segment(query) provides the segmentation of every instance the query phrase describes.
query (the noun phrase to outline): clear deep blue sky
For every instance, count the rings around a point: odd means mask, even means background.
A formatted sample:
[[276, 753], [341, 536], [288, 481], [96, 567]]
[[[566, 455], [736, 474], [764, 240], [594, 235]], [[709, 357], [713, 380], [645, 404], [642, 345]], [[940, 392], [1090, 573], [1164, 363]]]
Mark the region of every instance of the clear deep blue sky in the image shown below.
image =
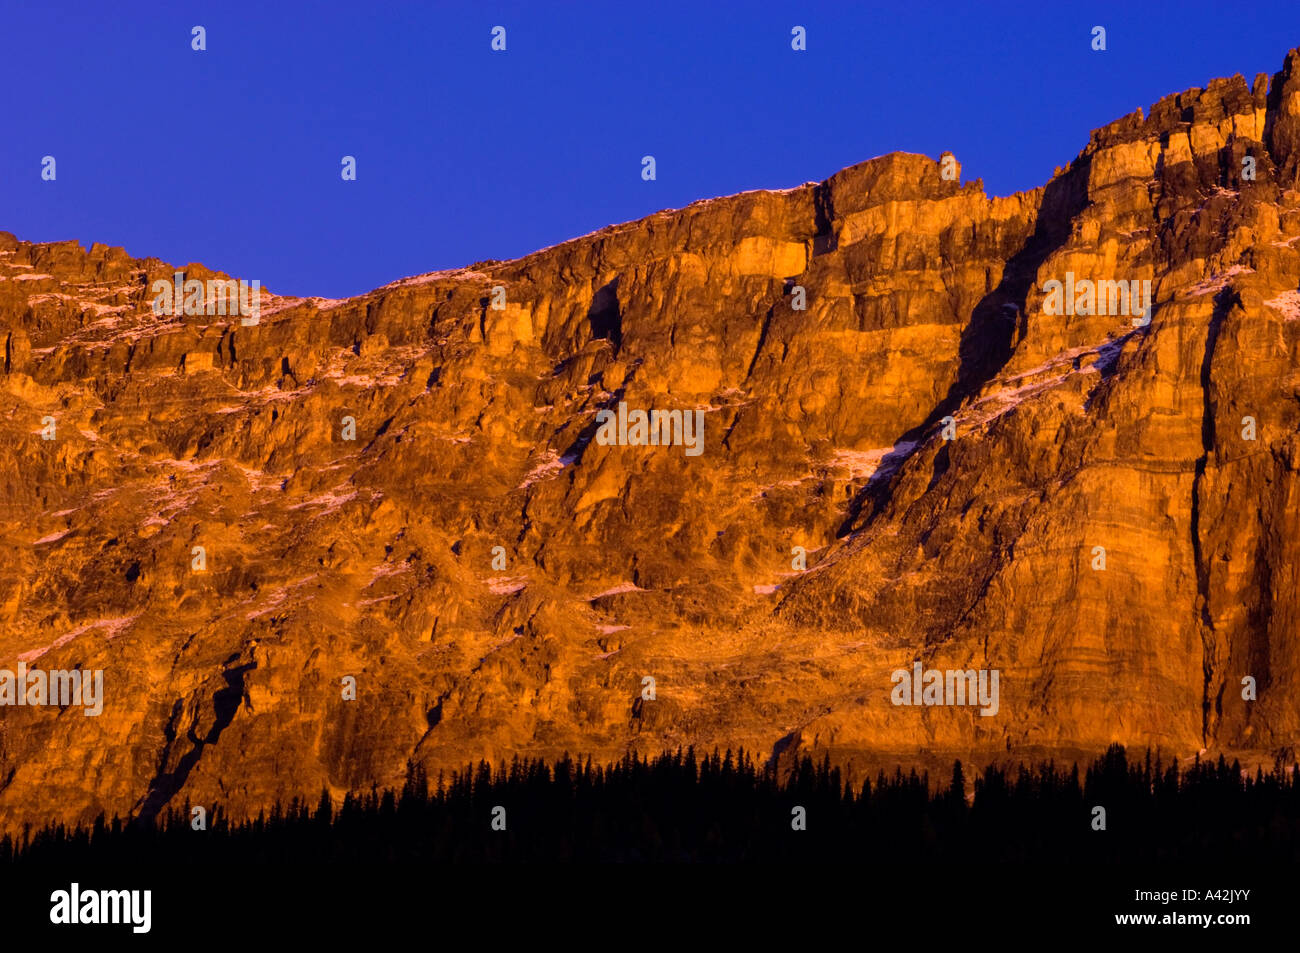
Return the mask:
[[[521, 254], [655, 211], [747, 189], [790, 187], [886, 152], [956, 153], [966, 179], [981, 178], [992, 195], [1041, 185], [1086, 144], [1089, 129], [1216, 76], [1277, 71], [1288, 48], [1300, 45], [1300, 3], [1064, 3], [1048, 0], [996, 4], [807, 2], [411, 3], [340, 2], [120, 3], [0, 0], [0, 82], [4, 132], [0, 139], [0, 227], [24, 239], [99, 241], [180, 264], [196, 260], [287, 294], [345, 297], [411, 274]], [[1090, 51], [1092, 26], [1107, 27], [1107, 52]], [[344, 154], [358, 158], [358, 181], [339, 178]], [[658, 181], [642, 182], [640, 159], [656, 156]], [[207, 28], [207, 52], [190, 50], [192, 26]], [[806, 26], [808, 51], [792, 52], [790, 30]], [[490, 51], [490, 30], [507, 29], [507, 52]], [[44, 155], [57, 158], [57, 181], [40, 180]]]

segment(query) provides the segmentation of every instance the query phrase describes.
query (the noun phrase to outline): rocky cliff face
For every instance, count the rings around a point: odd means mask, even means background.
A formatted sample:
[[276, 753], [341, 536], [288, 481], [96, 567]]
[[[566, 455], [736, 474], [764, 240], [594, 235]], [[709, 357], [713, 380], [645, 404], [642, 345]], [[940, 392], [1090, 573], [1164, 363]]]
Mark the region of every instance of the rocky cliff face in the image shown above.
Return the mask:
[[[175, 269], [99, 245], [29, 244], [0, 233], [0, 336], [4, 341], [0, 475], [0, 667], [104, 671], [103, 714], [50, 706], [0, 707], [0, 826], [157, 811], [187, 800], [243, 815], [293, 795], [400, 784], [410, 758], [437, 772], [477, 758], [742, 746], [773, 757], [825, 751], [856, 773], [900, 761], [1091, 755], [1112, 741], [1188, 757], [1203, 749], [1264, 761], [1292, 757], [1300, 731], [1300, 533], [1300, 52], [1273, 78], [1215, 80], [1111, 124], [1043, 188], [1001, 199], [944, 178], [941, 164], [919, 155], [889, 154], [795, 189], [710, 200], [595, 233], [519, 259], [409, 278], [345, 302], [262, 295], [258, 325], [229, 316], [155, 316], [152, 284]], [[923, 668], [999, 671], [999, 708], [893, 705], [891, 672]], [[1151, 282], [1150, 322], [1103, 307], [1052, 315], [1048, 288], [1069, 280]], [[620, 407], [703, 420], [701, 446], [610, 444], [600, 411]], [[186, 278], [222, 277], [190, 264]]]

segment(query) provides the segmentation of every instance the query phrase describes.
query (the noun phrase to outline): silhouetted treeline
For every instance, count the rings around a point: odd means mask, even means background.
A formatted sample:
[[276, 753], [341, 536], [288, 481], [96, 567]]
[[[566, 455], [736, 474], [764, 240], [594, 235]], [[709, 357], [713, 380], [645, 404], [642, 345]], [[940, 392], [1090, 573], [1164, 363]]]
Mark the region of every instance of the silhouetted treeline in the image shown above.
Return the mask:
[[[155, 825], [102, 817], [90, 828], [51, 827], [0, 841], [0, 865], [100, 863], [198, 864], [550, 861], [676, 861], [1011, 862], [1041, 860], [1102, 863], [1233, 860], [1292, 861], [1300, 847], [1300, 788], [1294, 768], [1244, 774], [1237, 763], [1162, 764], [1150, 755], [1133, 764], [1117, 744], [1083, 773], [1048, 763], [1007, 771], [989, 766], [969, 783], [958, 761], [949, 782], [932, 787], [927, 774], [882, 773], [855, 790], [842, 782], [840, 769], [804, 758], [784, 778], [743, 751], [699, 757], [691, 750], [644, 760], [631, 755], [607, 767], [571, 759], [519, 761], [494, 769], [486, 764], [434, 780], [412, 765], [403, 790], [349, 794], [337, 808], [325, 791], [315, 804], [296, 801], [255, 819], [231, 824], [218, 807], [203, 831], [192, 830], [189, 805], [168, 811]], [[798, 807], [806, 814], [806, 830], [793, 829]], [[1095, 807], [1105, 808], [1105, 830], [1099, 830]]]

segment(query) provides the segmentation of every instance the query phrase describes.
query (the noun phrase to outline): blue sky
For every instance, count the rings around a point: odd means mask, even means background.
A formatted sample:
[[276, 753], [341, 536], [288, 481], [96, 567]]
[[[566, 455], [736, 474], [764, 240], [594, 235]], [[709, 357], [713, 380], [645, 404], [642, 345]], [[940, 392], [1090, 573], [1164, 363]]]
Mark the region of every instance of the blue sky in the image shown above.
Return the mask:
[[[1159, 98], [1224, 75], [1277, 71], [1288, 48], [1300, 45], [1300, 4], [1144, 3], [638, 3], [361, 3], [320, 0], [310, 3], [30, 3], [0, 0], [0, 79], [6, 92], [0, 158], [0, 227], [23, 239], [99, 241], [182, 265], [195, 260], [288, 294], [345, 297], [415, 273], [520, 255], [620, 221], [746, 189], [790, 187], [886, 152], [956, 153], [966, 179], [981, 178], [992, 195], [1041, 185], [1085, 145], [1089, 130]], [[1092, 26], [1107, 27], [1107, 51], [1090, 50]], [[357, 157], [357, 181], [339, 178], [343, 155]], [[657, 181], [641, 180], [641, 156], [656, 156]], [[506, 27], [507, 52], [491, 51], [491, 29]], [[207, 51], [189, 48], [194, 25], [207, 28]], [[39, 178], [44, 155], [57, 158], [57, 181]], [[806, 52], [789, 47], [794, 25], [807, 28]]]

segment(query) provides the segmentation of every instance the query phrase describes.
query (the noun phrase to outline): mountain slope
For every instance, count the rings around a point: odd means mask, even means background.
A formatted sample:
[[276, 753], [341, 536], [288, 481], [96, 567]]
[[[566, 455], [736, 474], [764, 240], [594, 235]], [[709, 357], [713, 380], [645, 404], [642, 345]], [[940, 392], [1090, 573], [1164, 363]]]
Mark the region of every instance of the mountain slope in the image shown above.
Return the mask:
[[[130, 811], [147, 816], [185, 801], [254, 814], [277, 798], [400, 783], [408, 758], [450, 770], [473, 758], [739, 746], [776, 757], [825, 750], [855, 773], [896, 762], [1094, 753], [1112, 741], [1188, 756], [1204, 749], [1291, 760], [1300, 730], [1300, 648], [1296, 642], [1300, 493], [1300, 52], [1273, 78], [1216, 80], [1108, 125], [1043, 188], [999, 199], [943, 178], [940, 164], [919, 155], [888, 154], [787, 192], [747, 192], [617, 226], [517, 259], [409, 278], [345, 302], [263, 295], [260, 319], [154, 316], [152, 284], [175, 269], [113, 248], [0, 240], [3, 436], [0, 666], [104, 670], [105, 710], [0, 707], [0, 826]], [[913, 666], [999, 670], [1000, 709], [893, 706], [891, 674]], [[1067, 277], [1152, 282], [1151, 323], [1139, 328], [1128, 315], [1045, 314], [1046, 284]], [[704, 446], [611, 446], [596, 440], [599, 410], [701, 410]], [[1256, 679], [1258, 699], [1241, 699], [1245, 675]]]

